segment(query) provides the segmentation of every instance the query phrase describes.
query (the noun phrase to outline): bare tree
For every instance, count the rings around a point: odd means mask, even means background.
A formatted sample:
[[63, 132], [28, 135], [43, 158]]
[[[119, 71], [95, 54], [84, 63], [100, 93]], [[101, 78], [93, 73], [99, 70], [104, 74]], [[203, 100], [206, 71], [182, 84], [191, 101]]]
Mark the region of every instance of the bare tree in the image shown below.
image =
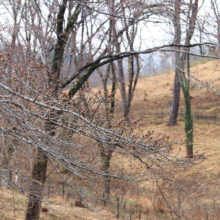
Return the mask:
[[[54, 54], [51, 71], [48, 73], [49, 77], [48, 83], [52, 98], [58, 98], [58, 91], [59, 87], [61, 66], [63, 55], [64, 49], [68, 39], [70, 33], [77, 21], [80, 10], [80, 5], [76, 4], [74, 13], [70, 16], [68, 21], [66, 27], [64, 27], [64, 16], [66, 9], [67, 5], [67, 1], [65, 0], [59, 6], [59, 10], [57, 14], [57, 22], [56, 27], [57, 41], [54, 50]], [[42, 192], [44, 184], [46, 177], [47, 164], [48, 160], [47, 156], [41, 148], [38, 148], [37, 155], [34, 164], [32, 179], [32, 182], [30, 190], [29, 201], [27, 211], [26, 219], [39, 219], [40, 215], [41, 205]], [[56, 128], [53, 122], [47, 121], [45, 124], [45, 131], [51, 136], [55, 136], [55, 130]], [[48, 117], [56, 118], [57, 117], [55, 113], [51, 111], [48, 115]]]
[[[184, 68], [184, 66], [186, 58], [186, 54], [185, 52], [181, 54], [180, 50], [176, 49], [177, 50], [175, 54], [175, 74], [173, 88], [173, 93], [172, 108], [171, 108], [169, 120], [168, 125], [172, 126], [177, 125], [177, 121], [179, 105], [180, 95], [180, 90], [181, 86], [180, 77], [181, 72]], [[198, 8], [198, 1], [193, 2], [195, 3], [190, 2], [188, 6], [188, 9], [183, 10], [187, 10], [188, 16], [187, 28], [186, 32], [185, 41], [185, 45], [189, 45], [194, 33], [197, 16]], [[174, 37], [174, 41], [176, 44], [180, 44], [181, 42], [182, 33], [181, 28], [181, 22], [180, 18], [181, 14], [181, 1], [177, 0], [174, 3], [174, 5], [175, 11], [173, 19], [174, 23], [174, 29], [175, 33]], [[186, 51], [186, 49], [183, 50]]]
[[[179, 104], [180, 94], [180, 87], [179, 72], [180, 72], [178, 68], [179, 67], [181, 63], [180, 58], [180, 54], [181, 53], [177, 52], [175, 54], [175, 74], [173, 88], [173, 92], [172, 107], [170, 113], [169, 123], [167, 123], [171, 126], [173, 126], [177, 124], [177, 120]], [[180, 0], [176, 0], [174, 4], [175, 4], [174, 9], [175, 7], [175, 13], [173, 17], [174, 27], [175, 34], [174, 37], [174, 41], [176, 44], [180, 44], [181, 42], [181, 33], [180, 12], [181, 2]]]

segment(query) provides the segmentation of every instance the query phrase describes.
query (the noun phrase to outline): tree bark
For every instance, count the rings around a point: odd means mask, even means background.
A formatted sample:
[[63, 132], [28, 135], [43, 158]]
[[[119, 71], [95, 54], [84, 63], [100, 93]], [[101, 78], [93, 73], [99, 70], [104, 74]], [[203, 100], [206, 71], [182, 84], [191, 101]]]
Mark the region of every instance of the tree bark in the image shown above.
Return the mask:
[[181, 87], [180, 82], [180, 76], [179, 76], [181, 73], [180, 69], [183, 69], [185, 64], [180, 62], [180, 58], [179, 53], [176, 53], [176, 58], [178, 61], [176, 62], [175, 73], [173, 88], [173, 94], [172, 105], [170, 113], [169, 122], [168, 124], [169, 126], [173, 126], [177, 125], [177, 120], [179, 107], [180, 95], [180, 91]]
[[115, 104], [115, 97], [116, 83], [116, 76], [114, 63], [111, 64], [112, 76], [112, 91], [111, 89], [112, 96], [111, 107], [110, 112], [113, 116], [114, 112]]
[[[118, 61], [117, 59], [119, 73], [118, 73], [119, 75], [118, 79], [119, 79], [121, 95], [122, 97], [122, 108], [123, 116], [126, 117], [127, 117], [128, 113], [127, 104], [127, 100], [126, 93], [125, 82], [123, 66], [123, 61], [124, 60], [120, 59]], [[118, 41], [116, 44], [116, 52], [119, 53], [120, 53], [120, 44]]]
[[129, 79], [129, 83], [128, 90], [129, 90], [128, 94], [128, 98], [127, 105], [128, 113], [130, 113], [131, 104], [136, 87], [140, 72], [140, 68], [141, 70], [139, 63], [139, 55], [136, 55], [134, 56], [136, 60], [136, 72], [135, 74], [134, 65], [134, 59], [132, 56], [131, 67], [131, 74]]
[[26, 220], [39, 220], [40, 218], [41, 205], [42, 199], [42, 195], [44, 184], [46, 179], [46, 175], [47, 165], [48, 159], [44, 152], [41, 148], [38, 148], [37, 156], [35, 160], [34, 165], [32, 177], [32, 182], [30, 188], [29, 200], [28, 205], [26, 217]]
[[[190, 61], [189, 48], [184, 49], [187, 50], [188, 54], [184, 53], [182, 56], [182, 60], [186, 61], [185, 60], [187, 55], [187, 77], [186, 79], [186, 75], [182, 74], [181, 77], [181, 83], [185, 101], [185, 106], [186, 110], [185, 115], [185, 132], [187, 139], [187, 157], [192, 158], [193, 156], [193, 120], [191, 114], [191, 105], [189, 88], [190, 82]], [[189, 26], [186, 33], [186, 37], [185, 44], [189, 44], [194, 32], [197, 18], [198, 8], [198, 0], [195, 0], [194, 4], [191, 5], [189, 12], [191, 11], [191, 17], [189, 17]]]
[[[46, 180], [46, 175], [48, 159], [47, 155], [44, 152], [41, 148], [37, 148], [37, 154], [35, 159], [34, 164], [32, 175], [32, 180], [31, 185], [29, 191], [29, 199], [26, 217], [26, 220], [39, 220], [40, 216], [42, 197], [43, 199], [43, 190], [44, 184]], [[55, 136], [55, 127], [53, 123], [47, 121], [46, 123], [45, 121], [45, 130], [48, 134], [51, 137]]]
[[[104, 77], [100, 72], [102, 80], [105, 93], [106, 94], [104, 99], [105, 107], [105, 121], [107, 121], [107, 128], [110, 129], [112, 125], [111, 126], [112, 120], [111, 122], [113, 113], [114, 115], [115, 100], [116, 80], [116, 76], [114, 63], [110, 63], [108, 67], [106, 72], [106, 76]], [[111, 158], [115, 148], [111, 149], [113, 148], [110, 146], [104, 147], [102, 143], [98, 142], [97, 142], [100, 148], [100, 154], [102, 167], [101, 169], [103, 173], [102, 179], [103, 181], [103, 202], [105, 207], [107, 205], [110, 198], [110, 180], [109, 171]], [[110, 69], [112, 73], [112, 81], [111, 96], [111, 100], [109, 104], [107, 93], [108, 95], [107, 82], [107, 78], [108, 78], [110, 74]]]
[[[169, 120], [168, 124], [169, 126], [173, 126], [177, 125], [177, 121], [179, 105], [180, 95], [180, 81], [179, 77], [180, 69], [179, 71], [180, 58], [180, 52], [176, 52], [175, 55], [175, 74], [173, 88], [173, 89], [172, 108], [171, 108]], [[176, 44], [180, 44], [181, 40], [181, 29], [180, 16], [180, 12], [181, 0], [176, 0], [174, 4], [175, 4], [174, 9], [175, 7], [174, 22], [174, 29], [175, 33], [174, 38], [174, 43]]]
[[[185, 107], [186, 109], [184, 117], [185, 121], [185, 132], [187, 140], [186, 146], [187, 150], [187, 156], [188, 158], [192, 158], [193, 156], [193, 119], [191, 115], [191, 104], [189, 87], [190, 85], [190, 62], [189, 53], [187, 55], [187, 79], [185, 75], [182, 75], [181, 79], [181, 83], [184, 96], [185, 103]], [[189, 48], [188, 51], [189, 52]]]
[[193, 120], [191, 114], [191, 105], [190, 98], [189, 85], [186, 86], [189, 88], [185, 88], [184, 91], [184, 95], [186, 111], [184, 116], [185, 120], [185, 132], [187, 140], [186, 146], [187, 150], [187, 156], [188, 158], [192, 158], [193, 156]]
[[103, 175], [103, 202], [105, 206], [107, 205], [109, 200], [110, 194], [110, 182], [109, 171], [111, 158], [113, 151], [111, 150], [107, 150], [102, 147], [101, 147], [100, 151], [102, 163], [102, 170], [104, 174]]
[[175, 74], [173, 88], [173, 93], [172, 106], [170, 110], [170, 114], [169, 121], [168, 125], [170, 126], [174, 126], [177, 125], [177, 121], [179, 105], [180, 95], [180, 84], [179, 75], [178, 71], [175, 71]]

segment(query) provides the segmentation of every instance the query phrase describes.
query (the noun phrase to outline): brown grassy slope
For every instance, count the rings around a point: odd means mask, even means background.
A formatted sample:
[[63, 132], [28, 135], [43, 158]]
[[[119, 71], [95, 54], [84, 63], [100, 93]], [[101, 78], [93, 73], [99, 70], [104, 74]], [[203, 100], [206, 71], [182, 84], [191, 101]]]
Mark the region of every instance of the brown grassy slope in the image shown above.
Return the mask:
[[[168, 109], [168, 101], [172, 99], [172, 93], [174, 74], [172, 71], [171, 73], [167, 73], [162, 75], [158, 75], [153, 77], [141, 79], [138, 82], [137, 90], [135, 92], [134, 98], [132, 104], [132, 111], [140, 110], [138, 109], [143, 109], [142, 113], [145, 111], [151, 110]], [[192, 75], [208, 85], [218, 89], [220, 84], [220, 64], [216, 61], [212, 61], [207, 63], [196, 66], [190, 69]], [[220, 99], [214, 93], [200, 87], [191, 86], [192, 106], [193, 109], [199, 108], [206, 111], [207, 105], [214, 107], [216, 103]], [[184, 102], [183, 97], [180, 104], [183, 108]], [[147, 93], [147, 95], [144, 94]]]
[[[54, 203], [43, 202], [42, 207], [46, 208], [48, 212], [41, 212], [41, 216], [40, 219], [45, 220], [90, 220], [101, 219], [106, 220], [115, 219], [115, 216], [107, 210], [102, 210], [98, 212], [92, 212], [84, 208], [80, 208], [76, 207], [70, 203], [62, 203], [62, 199], [59, 197], [51, 199]], [[0, 219], [11, 220], [11, 219], [22, 220], [25, 218], [25, 210], [28, 201], [26, 197], [17, 192], [13, 192], [5, 188], [1, 188], [0, 195]]]
[[[172, 89], [174, 76], [173, 72], [148, 78], [141, 79], [138, 83], [137, 90], [136, 90], [132, 104], [132, 112], [133, 118], [143, 113], [144, 117], [143, 122], [145, 123], [141, 129], [145, 131], [152, 130], [156, 133], [160, 133], [169, 135], [171, 140], [176, 140], [184, 135], [184, 122], [179, 116], [178, 126], [172, 127], [167, 126], [168, 116], [162, 119], [163, 123], [159, 122], [155, 124], [150, 122], [148, 111], [153, 112], [168, 112], [169, 108], [168, 101], [172, 99]], [[220, 167], [220, 150], [219, 146], [220, 142], [220, 122], [213, 120], [202, 120], [194, 119], [194, 151], [199, 151], [199, 153], [205, 153], [209, 158], [189, 171], [189, 173], [199, 172], [207, 176], [211, 175], [211, 173], [220, 176], [219, 165]], [[191, 86], [191, 95], [192, 111], [197, 114], [204, 115], [216, 115], [220, 118], [220, 110], [219, 106], [220, 102], [220, 97], [213, 92], [202, 87], [198, 83], [198, 87], [194, 86]], [[191, 68], [191, 74], [198, 79], [218, 91], [219, 91], [220, 85], [220, 61], [211, 61]], [[182, 156], [185, 156], [185, 145], [177, 145], [175, 147], [177, 151], [181, 147]], [[184, 101], [182, 91], [181, 94], [180, 108], [184, 114]]]

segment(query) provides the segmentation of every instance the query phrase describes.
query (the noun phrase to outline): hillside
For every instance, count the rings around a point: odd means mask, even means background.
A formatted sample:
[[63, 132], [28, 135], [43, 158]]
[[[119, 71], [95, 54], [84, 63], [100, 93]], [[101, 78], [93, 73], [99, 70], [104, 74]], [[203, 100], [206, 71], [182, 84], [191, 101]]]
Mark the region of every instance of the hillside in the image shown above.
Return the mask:
[[[220, 150], [219, 146], [220, 142], [220, 97], [213, 92], [203, 87], [203, 84], [213, 88], [218, 91], [220, 84], [220, 62], [215, 61], [211, 61], [206, 63], [195, 66], [191, 68], [191, 74], [200, 81], [193, 80], [196, 84], [191, 86], [191, 95], [192, 107], [194, 118], [194, 151], [207, 157], [203, 162], [191, 168], [178, 170], [174, 169], [169, 170], [172, 176], [179, 179], [185, 191], [192, 192], [190, 198], [183, 192], [172, 192], [171, 185], [165, 183], [163, 189], [164, 193], [170, 200], [169, 195], [173, 195], [172, 205], [176, 205], [176, 201], [180, 204], [179, 210], [189, 210], [194, 207], [194, 212], [183, 214], [189, 219], [205, 219], [206, 214], [211, 219], [219, 219], [216, 213], [220, 212], [218, 204], [220, 203], [218, 196], [220, 176]], [[142, 117], [143, 123], [140, 129], [145, 133], [154, 130], [155, 137], [159, 134], [167, 134], [170, 138], [170, 142], [174, 142], [184, 137], [184, 122], [182, 114], [179, 117], [178, 126], [172, 127], [167, 126], [169, 107], [168, 103], [172, 98], [172, 91], [174, 72], [164, 74], [138, 80], [138, 82], [131, 108], [131, 118], [135, 118]], [[124, 209], [124, 213], [120, 215], [122, 219], [129, 219], [130, 213], [134, 213], [131, 219], [171, 219], [168, 208], [159, 194], [156, 188], [156, 183], [151, 181], [146, 181], [139, 184], [131, 184], [131, 188], [127, 190], [126, 185], [120, 187], [124, 188], [125, 194], [120, 209], [120, 214]], [[74, 199], [63, 202], [60, 193], [50, 199], [51, 203], [45, 202], [42, 206], [47, 208], [48, 212], [42, 213], [41, 219], [67, 219], [71, 220], [76, 219], [86, 220], [101, 219], [105, 220], [110, 219], [116, 219], [116, 203], [106, 209], [99, 212], [92, 212], [83, 208], [75, 207], [75, 197]], [[0, 192], [1, 201], [0, 214], [0, 219], [24, 219], [24, 209], [27, 199], [16, 192], [12, 193], [4, 188]], [[186, 152], [185, 145], [178, 142], [173, 146], [173, 154], [177, 153], [184, 157]], [[184, 101], [181, 93], [180, 113], [184, 114]], [[112, 195], [112, 199], [116, 202], [116, 197], [122, 196], [122, 193], [118, 191]], [[58, 183], [57, 177], [52, 175], [50, 180]], [[128, 167], [130, 162], [129, 160], [124, 160], [123, 164]], [[115, 158], [116, 163], [123, 163], [119, 158]], [[116, 100], [120, 100], [119, 92], [117, 92]], [[62, 193], [62, 187], [55, 189]], [[189, 205], [193, 198], [194, 203]], [[128, 192], [135, 190], [134, 194]], [[134, 162], [134, 167], [139, 165]], [[126, 204], [126, 208], [123, 208], [123, 204]], [[63, 204], [57, 205], [52, 203]]]
[[[192, 113], [194, 117], [194, 149], [213, 157], [211, 157], [200, 165], [207, 169], [207, 164], [210, 160], [214, 161], [218, 159], [219, 155], [217, 154], [218, 150], [219, 137], [218, 135], [220, 123], [220, 97], [209, 89], [204, 88], [202, 85], [207, 85], [219, 92], [220, 84], [220, 63], [216, 61], [210, 61], [210, 62], [198, 65], [190, 69], [192, 76], [200, 80], [200, 81], [192, 80], [197, 84], [193, 85], [191, 82], [191, 88], [190, 92], [191, 96]], [[184, 101], [182, 91], [181, 95], [179, 113], [180, 113], [178, 126], [172, 127], [167, 126], [169, 107], [168, 101], [172, 99], [172, 90], [174, 73], [172, 72], [166, 74], [154, 76], [154, 77], [142, 79], [139, 81], [137, 91], [136, 91], [132, 105], [132, 113], [133, 117], [143, 114], [143, 130], [153, 130], [157, 133], [165, 133], [173, 139], [176, 139], [184, 136], [184, 122], [183, 118], [184, 110]], [[184, 145], [183, 147], [183, 155], [185, 152]], [[161, 117], [161, 112], [162, 114], [162, 120]]]

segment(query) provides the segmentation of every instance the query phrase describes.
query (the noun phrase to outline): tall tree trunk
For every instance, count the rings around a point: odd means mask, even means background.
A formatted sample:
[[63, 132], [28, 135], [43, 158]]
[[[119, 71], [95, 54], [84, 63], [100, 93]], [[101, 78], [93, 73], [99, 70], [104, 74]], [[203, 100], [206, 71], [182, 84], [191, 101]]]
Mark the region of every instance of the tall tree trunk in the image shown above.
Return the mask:
[[114, 113], [115, 103], [115, 98], [116, 82], [116, 75], [114, 63], [111, 63], [112, 75], [112, 87], [111, 91], [112, 95], [111, 105], [110, 112], [113, 116]]
[[170, 110], [170, 114], [169, 121], [168, 125], [173, 126], [177, 125], [177, 121], [179, 105], [180, 95], [180, 83], [179, 78], [178, 71], [175, 71], [175, 75], [173, 87], [173, 95], [172, 104]]
[[[128, 114], [127, 109], [127, 99], [126, 94], [125, 81], [124, 74], [123, 63], [123, 59], [119, 59], [118, 61], [117, 59], [118, 67], [118, 78], [120, 86], [120, 90], [122, 99], [122, 108], [123, 116], [126, 117], [127, 117]], [[116, 39], [115, 42], [116, 53], [120, 53], [121, 51], [121, 46], [119, 42], [119, 38], [118, 40], [116, 36], [117, 36], [116, 27], [115, 19], [113, 18], [112, 24], [111, 24], [112, 26], [114, 38]]]
[[[135, 74], [134, 71], [134, 57], [132, 56], [128, 58], [129, 76], [128, 87], [128, 91], [127, 106], [127, 110], [126, 108], [127, 113], [126, 114], [128, 115], [130, 111], [130, 109], [132, 98], [132, 89], [134, 81], [134, 79], [133, 79]], [[130, 47], [131, 51], [133, 51], [133, 47], [131, 45]]]
[[[60, 6], [59, 5], [59, 10], [57, 16], [57, 41], [54, 54], [52, 66], [51, 70], [49, 74], [49, 88], [51, 92], [51, 96], [54, 98], [58, 98], [58, 94], [60, 79], [60, 74], [63, 54], [66, 43], [70, 32], [73, 28], [75, 23], [77, 20], [79, 13], [79, 5], [77, 5], [75, 11], [68, 21], [67, 25], [65, 30], [63, 30], [65, 9], [66, 11], [67, 0], [63, 0]], [[34, 166], [32, 176], [32, 183], [29, 192], [29, 197], [28, 208], [26, 216], [26, 220], [39, 220], [42, 197], [43, 187], [46, 179], [46, 175], [47, 165], [48, 160], [47, 156], [41, 148], [37, 148], [37, 155], [34, 162]], [[55, 127], [53, 123], [46, 121], [45, 124], [45, 130], [48, 134], [51, 137], [55, 136]], [[57, 113], [53, 112], [55, 113], [51, 113], [50, 117], [55, 117]]]
[[187, 88], [183, 88], [184, 92], [185, 105], [186, 109], [184, 117], [185, 121], [185, 132], [187, 140], [186, 146], [187, 150], [187, 156], [188, 158], [192, 158], [193, 156], [193, 120], [191, 114], [191, 107], [190, 94], [188, 85], [187, 84]]
[[[180, 77], [183, 77], [179, 74], [183, 74], [184, 69], [184, 65], [186, 58], [186, 53], [183, 53], [182, 56], [181, 56], [179, 51], [176, 51], [175, 60], [175, 76], [174, 81], [173, 92], [172, 107], [170, 113], [169, 121], [168, 125], [172, 126], [177, 125], [177, 121], [179, 105], [180, 95]], [[196, 20], [197, 19], [198, 5], [198, 0], [195, 0], [194, 3], [189, 5], [188, 14], [189, 23], [188, 26], [186, 33], [185, 44], [186, 45], [190, 44], [191, 39], [194, 33]], [[175, 36], [174, 37], [174, 43], [176, 44], [180, 44], [181, 40], [181, 27], [180, 18], [181, 8], [180, 10], [181, 4], [181, 0], [175, 0], [175, 4], [174, 25]], [[187, 48], [183, 50], [187, 51]]]
[[[106, 148], [102, 148], [104, 147], [100, 145], [100, 153], [102, 164], [102, 170], [104, 174], [103, 177], [103, 185], [104, 183], [103, 190], [103, 198], [105, 207], [107, 205], [110, 198], [110, 182], [109, 171], [111, 158], [115, 148], [113, 149], [112, 150], [110, 145], [109, 148], [111, 149]], [[109, 106], [108, 108], [109, 104], [107, 100], [108, 99], [107, 96], [105, 102], [106, 104], [106, 121], [108, 121], [107, 128], [110, 129], [112, 125], [111, 124], [111, 118], [114, 113], [115, 100], [116, 80], [116, 76], [114, 63], [111, 63], [112, 79], [112, 87], [111, 89], [112, 99], [110, 103], [110, 109]], [[106, 83], [107, 85], [107, 80]]]
[[101, 147], [100, 151], [102, 163], [102, 170], [104, 174], [103, 175], [103, 197], [104, 205], [106, 206], [108, 203], [110, 195], [110, 180], [109, 173], [110, 163], [113, 151], [111, 150], [103, 149], [105, 148]]
[[[98, 142], [98, 144], [100, 148], [100, 154], [102, 167], [101, 169], [103, 173], [103, 178], [102, 176], [103, 184], [103, 202], [105, 206], [107, 205], [110, 198], [110, 180], [109, 171], [111, 158], [115, 148], [111, 149], [111, 146], [104, 147], [102, 143]], [[114, 115], [115, 100], [116, 80], [116, 76], [114, 63], [110, 63], [108, 67], [106, 72], [106, 76], [105, 77], [100, 73], [102, 80], [105, 93], [108, 94], [107, 85], [107, 80], [110, 74], [110, 69], [112, 73], [112, 81], [111, 96], [111, 100], [109, 104], [108, 97], [109, 96], [105, 96], [104, 100], [105, 106], [105, 121], [107, 121], [107, 128], [110, 129], [112, 125], [111, 126], [112, 120], [111, 122], [113, 113]]]
[[[191, 114], [191, 105], [189, 88], [190, 82], [190, 57], [189, 52], [190, 50], [191, 49], [187, 48], [184, 50], [188, 52], [188, 54], [184, 53], [182, 56], [182, 61], [185, 61], [187, 55], [187, 76], [186, 78], [186, 74], [182, 74], [181, 77], [181, 83], [185, 101], [186, 112], [185, 113], [185, 132], [187, 139], [187, 157], [192, 158], [193, 156], [193, 120]], [[189, 13], [189, 15], [191, 11], [191, 17], [189, 17], [189, 26], [186, 33], [186, 37], [185, 44], [187, 45], [189, 44], [194, 32], [197, 18], [198, 8], [198, 0], [196, 0], [193, 2], [195, 3], [190, 6]]]
[[[179, 66], [180, 68], [179, 64], [181, 63], [180, 52], [176, 51], [175, 56], [175, 74], [173, 88], [173, 89], [172, 108], [171, 108], [169, 120], [168, 125], [173, 126], [177, 125], [177, 121], [179, 105], [180, 95], [180, 85], [179, 72], [180, 74]], [[181, 0], [175, 0], [175, 7], [174, 5], [175, 10], [174, 19], [173, 18], [174, 25], [174, 29], [175, 33], [174, 38], [174, 43], [176, 44], [180, 44], [181, 40], [181, 29], [180, 16], [180, 12]]]
[[177, 125], [177, 120], [179, 107], [180, 93], [181, 86], [180, 81], [180, 77], [181, 71], [184, 67], [184, 62], [183, 64], [180, 60], [180, 53], [176, 52], [176, 60], [175, 74], [173, 88], [173, 92], [172, 105], [170, 111], [169, 123], [168, 124], [169, 126], [173, 126]]
[[[187, 156], [188, 158], [192, 158], [193, 156], [193, 119], [191, 115], [191, 104], [189, 87], [190, 85], [190, 60], [189, 53], [187, 55], [187, 79], [185, 75], [182, 75], [181, 79], [181, 83], [184, 96], [185, 103], [185, 107], [186, 109], [184, 117], [185, 121], [185, 132], [187, 140], [186, 146], [187, 150]], [[189, 48], [188, 51], [189, 52]]]
[[[38, 220], [40, 216], [40, 212], [42, 197], [42, 195], [44, 183], [46, 179], [46, 175], [47, 165], [48, 159], [44, 152], [41, 148], [37, 148], [37, 155], [34, 162], [34, 166], [32, 176], [32, 181], [31, 186], [29, 190], [30, 191], [29, 196], [28, 208], [26, 218], [26, 220]], [[55, 48], [55, 53], [51, 73], [53, 73], [49, 79], [49, 87], [53, 93], [51, 94], [54, 98], [58, 97], [58, 88], [59, 74], [61, 67], [61, 62], [63, 53], [62, 49], [59, 44], [59, 46]], [[45, 122], [45, 130], [51, 137], [55, 136], [55, 126], [50, 122]], [[53, 115], [55, 114], [51, 114], [50, 117]]]
[[[43, 199], [43, 190], [44, 184], [46, 180], [46, 175], [48, 159], [47, 155], [44, 152], [41, 148], [37, 148], [37, 154], [35, 159], [34, 164], [32, 175], [32, 180], [31, 185], [29, 191], [29, 199], [26, 217], [26, 220], [39, 220], [40, 216], [42, 197]], [[55, 129], [56, 129], [53, 123], [47, 121], [46, 123], [45, 121], [45, 130], [48, 134], [50, 138], [51, 137], [55, 136]]]
[[[119, 73], [119, 75], [118, 79], [119, 79], [121, 95], [122, 99], [122, 108], [123, 116], [126, 117], [128, 116], [127, 101], [126, 91], [125, 84], [124, 72], [123, 65], [123, 61], [124, 60], [121, 59], [117, 60]], [[117, 41], [116, 46], [116, 52], [119, 53], [120, 53], [120, 45]]]
[[134, 56], [136, 60], [136, 73], [135, 75], [134, 64], [134, 60], [132, 56], [131, 67], [131, 74], [129, 78], [128, 92], [128, 96], [127, 107], [128, 113], [130, 113], [130, 109], [132, 100], [133, 98], [134, 92], [136, 88], [137, 82], [139, 77], [140, 71], [141, 67], [140, 69], [139, 59], [139, 55], [136, 55]]

